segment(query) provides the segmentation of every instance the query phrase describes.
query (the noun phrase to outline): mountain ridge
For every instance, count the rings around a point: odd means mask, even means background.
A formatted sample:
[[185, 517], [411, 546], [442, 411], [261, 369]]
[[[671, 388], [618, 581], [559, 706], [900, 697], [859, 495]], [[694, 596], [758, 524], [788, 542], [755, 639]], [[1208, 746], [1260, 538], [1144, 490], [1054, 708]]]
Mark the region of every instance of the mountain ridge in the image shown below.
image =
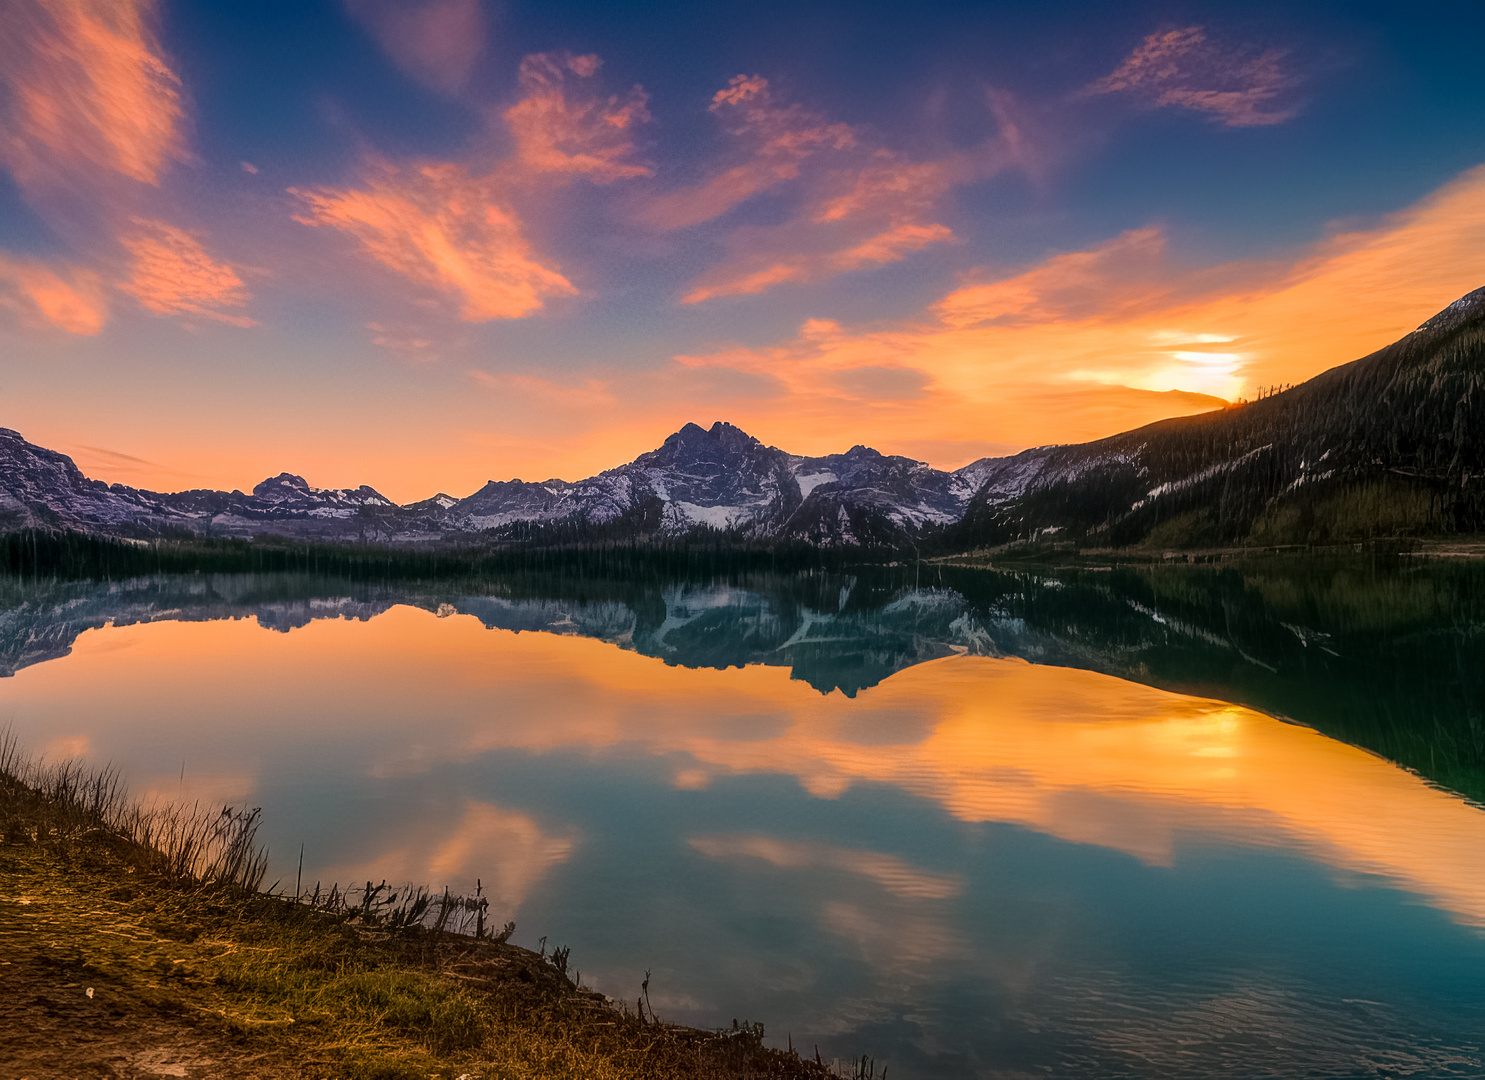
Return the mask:
[[1028, 479], [1001, 498], [988, 498], [987, 484], [949, 534], [952, 544], [986, 546], [1065, 533], [1072, 539], [1118, 546], [1139, 543], [1184, 547], [1242, 543], [1310, 543], [1398, 534], [1475, 533], [1485, 528], [1485, 291], [1481, 288], [1456, 301], [1403, 338], [1363, 358], [1330, 369], [1295, 387], [1241, 406], [1161, 421], [1086, 444], [1043, 448], [1018, 455]]
[[491, 481], [462, 499], [442, 493], [400, 506], [371, 487], [319, 489], [289, 471], [265, 479], [249, 493], [205, 490], [160, 493], [89, 479], [66, 455], [29, 443], [16, 431], [0, 428], [0, 531], [40, 528], [122, 537], [282, 537], [310, 541], [430, 545], [478, 542], [512, 544], [604, 538], [641, 542], [706, 535], [748, 544], [800, 543], [820, 548], [920, 547], [947, 551], [1049, 541], [1094, 546], [1312, 543], [1386, 535], [1485, 532], [1485, 292], [1485, 287], [1458, 299], [1394, 344], [1255, 402], [1158, 422], [1088, 443], [1044, 446], [946, 471], [859, 444], [840, 454], [792, 455], [720, 420], [705, 428], [691, 422], [633, 460], [578, 481]]

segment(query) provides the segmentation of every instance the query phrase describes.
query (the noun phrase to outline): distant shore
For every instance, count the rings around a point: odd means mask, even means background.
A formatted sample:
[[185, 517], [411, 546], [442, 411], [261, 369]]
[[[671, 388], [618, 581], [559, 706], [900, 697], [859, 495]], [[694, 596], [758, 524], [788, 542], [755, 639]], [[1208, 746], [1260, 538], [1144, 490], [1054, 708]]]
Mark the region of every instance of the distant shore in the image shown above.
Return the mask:
[[1470, 535], [1457, 538], [1417, 538], [1405, 537], [1317, 544], [1255, 545], [1216, 547], [1170, 548], [1135, 545], [1126, 547], [1087, 547], [1070, 544], [1020, 542], [1003, 546], [924, 558], [922, 562], [970, 568], [1012, 564], [1047, 563], [1086, 566], [1102, 563], [1137, 565], [1177, 562], [1227, 564], [1274, 558], [1330, 558], [1368, 553], [1394, 558], [1485, 559], [1485, 537]]
[[447, 580], [491, 575], [554, 574], [574, 577], [690, 573], [713, 574], [755, 570], [796, 571], [925, 565], [988, 566], [1000, 563], [1090, 564], [1229, 563], [1262, 558], [1379, 554], [1393, 557], [1485, 559], [1485, 535], [1383, 537], [1334, 543], [1205, 547], [1148, 546], [1094, 547], [1044, 539], [959, 551], [870, 548], [818, 549], [797, 545], [770, 546], [675, 542], [613, 542], [548, 546], [399, 546], [353, 543], [304, 543], [269, 537], [258, 541], [177, 538], [127, 539], [63, 531], [30, 530], [0, 534], [0, 576], [112, 580], [161, 573], [313, 573], [355, 580]]

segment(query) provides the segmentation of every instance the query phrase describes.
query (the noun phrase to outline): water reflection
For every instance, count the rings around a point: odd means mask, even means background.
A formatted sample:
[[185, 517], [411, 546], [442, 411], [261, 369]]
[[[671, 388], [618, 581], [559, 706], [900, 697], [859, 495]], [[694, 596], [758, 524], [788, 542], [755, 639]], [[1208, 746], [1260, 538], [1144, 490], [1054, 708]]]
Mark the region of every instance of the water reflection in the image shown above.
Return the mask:
[[[1007, 652], [1113, 668], [1144, 662], [1147, 680], [1227, 654], [1230, 687], [1250, 668], [1282, 687], [1291, 646], [1349, 665], [1384, 634], [1316, 615], [1266, 639], [1229, 602], [1225, 626], [1199, 620], [1202, 594], [1178, 573], [1139, 594], [1107, 574], [1054, 578], [950, 576], [915, 590], [886, 579], [584, 584], [550, 596], [500, 583], [409, 588], [246, 577], [17, 588], [0, 622], [0, 645], [18, 673], [0, 685], [0, 707], [29, 745], [117, 761], [143, 790], [170, 797], [245, 799], [265, 806], [280, 872], [289, 874], [303, 842], [307, 875], [325, 880], [405, 879], [461, 887], [479, 875], [527, 942], [542, 934], [569, 946], [588, 983], [629, 998], [647, 967], [662, 1014], [706, 1024], [747, 1016], [828, 1055], [872, 1051], [902, 1076], [1025, 1075], [1480, 1075], [1485, 997], [1485, 813], [1369, 752], [1222, 699], [1179, 695], [1098, 672], [1026, 663]], [[1460, 590], [1441, 590], [1405, 632], [1467, 649], [1476, 625], [1459, 616]], [[1470, 685], [1456, 680], [1428, 700], [1440, 709]]]
[[357, 583], [298, 575], [165, 576], [107, 583], [0, 581], [0, 674], [66, 654], [77, 634], [88, 628], [151, 621], [255, 617], [260, 625], [286, 631], [321, 618], [367, 619], [400, 603], [442, 614], [474, 614], [486, 627], [587, 636], [687, 667], [782, 666], [818, 691], [853, 695], [912, 665], [954, 655], [1010, 656], [1107, 673], [1156, 686], [1248, 704], [1381, 753], [1453, 789], [1485, 801], [1485, 563], [1363, 559], [1280, 559], [1239, 570], [1181, 566], [999, 571], [946, 567], [861, 569], [851, 573], [742, 574], [721, 580], [671, 579], [647, 573], [625, 579], [529, 574], [471, 581]]

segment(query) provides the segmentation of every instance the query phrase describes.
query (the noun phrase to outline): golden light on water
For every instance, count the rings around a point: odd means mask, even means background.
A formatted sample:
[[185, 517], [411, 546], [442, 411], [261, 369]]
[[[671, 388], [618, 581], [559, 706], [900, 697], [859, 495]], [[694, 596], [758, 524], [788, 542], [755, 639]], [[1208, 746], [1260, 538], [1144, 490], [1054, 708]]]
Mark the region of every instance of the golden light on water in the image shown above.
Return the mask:
[[[172, 797], [249, 798], [263, 786], [271, 747], [372, 781], [411, 777], [501, 751], [573, 751], [602, 760], [661, 761], [678, 788], [701, 789], [730, 774], [790, 775], [816, 797], [833, 798], [860, 784], [892, 785], [964, 822], [1008, 822], [1075, 843], [1105, 846], [1155, 865], [1179, 864], [1183, 844], [1211, 841], [1296, 847], [1342, 874], [1379, 874], [1468, 924], [1485, 925], [1485, 814], [1366, 751], [1239, 706], [1161, 691], [1096, 673], [987, 658], [955, 657], [908, 668], [854, 698], [819, 694], [780, 667], [681, 669], [592, 638], [486, 630], [476, 619], [398, 607], [363, 623], [324, 618], [284, 635], [243, 620], [111, 627], [81, 634], [70, 657], [24, 669], [0, 686], [0, 700], [26, 739], [122, 762], [139, 788]], [[494, 836], [523, 863], [504, 874], [513, 899], [582, 841], [573, 831], [501, 808], [498, 790], [468, 799], [460, 821], [408, 819], [405, 835], [386, 837], [381, 874], [400, 872], [413, 879], [454, 876]], [[874, 852], [805, 851], [766, 837], [696, 835], [691, 846], [704, 855], [865, 866], [869, 875], [952, 892], [953, 883]], [[183, 784], [179, 759], [151, 760], [139, 740], [194, 747]]]

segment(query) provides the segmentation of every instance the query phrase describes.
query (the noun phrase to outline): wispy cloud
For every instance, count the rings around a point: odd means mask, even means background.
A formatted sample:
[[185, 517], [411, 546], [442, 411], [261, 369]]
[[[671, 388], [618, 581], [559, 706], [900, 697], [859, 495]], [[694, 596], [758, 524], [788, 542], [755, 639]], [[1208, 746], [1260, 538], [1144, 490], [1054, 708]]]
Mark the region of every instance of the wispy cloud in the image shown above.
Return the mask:
[[555, 52], [526, 55], [518, 68], [516, 100], [490, 117], [509, 131], [515, 153], [493, 162], [472, 151], [462, 160], [395, 162], [369, 157], [359, 180], [343, 187], [289, 188], [299, 205], [293, 219], [308, 226], [333, 228], [356, 239], [359, 253], [418, 287], [412, 299], [426, 310], [409, 323], [379, 313], [370, 327], [374, 343], [406, 359], [427, 360], [449, 353], [447, 333], [435, 324], [441, 314], [469, 322], [524, 318], [544, 309], [552, 298], [578, 295], [578, 289], [527, 239], [527, 222], [551, 217], [554, 205], [566, 205], [569, 180], [584, 179], [598, 186], [651, 175], [652, 167], [636, 159], [635, 131], [649, 120], [644, 91], [638, 85], [623, 95], [603, 94], [597, 76], [603, 64], [598, 56]]
[[646, 208], [643, 216], [649, 223], [665, 229], [684, 228], [717, 218], [748, 198], [799, 177], [802, 162], [818, 153], [853, 149], [857, 144], [856, 132], [847, 124], [830, 122], [827, 118], [798, 104], [778, 101], [767, 79], [757, 75], [738, 75], [714, 95], [709, 109], [740, 144], [744, 161], [718, 171], [700, 184], [661, 195]]
[[951, 230], [944, 225], [901, 223], [841, 250], [821, 253], [785, 253], [781, 256], [768, 252], [745, 257], [708, 274], [699, 284], [681, 298], [683, 303], [691, 304], [725, 296], [758, 294], [778, 284], [818, 280], [836, 274], [897, 261], [932, 244], [946, 242], [954, 238]]
[[759, 859], [781, 869], [822, 870], [838, 871], [866, 878], [888, 893], [905, 899], [926, 900], [946, 900], [962, 895], [965, 883], [959, 876], [930, 872], [894, 856], [867, 850], [844, 848], [824, 844], [786, 840], [762, 835], [721, 835], [697, 835], [688, 841], [691, 847], [707, 857], [720, 860]]
[[650, 166], [633, 161], [635, 129], [651, 118], [646, 108], [647, 96], [638, 85], [623, 96], [598, 94], [590, 84], [602, 64], [596, 55], [575, 56], [567, 53], [542, 53], [525, 56], [519, 68], [518, 85], [522, 98], [502, 114], [515, 139], [520, 164], [533, 171], [580, 174], [602, 185], [616, 180], [653, 175]]
[[102, 447], [80, 444], [67, 447], [69, 454], [86, 475], [96, 478], [106, 474], [110, 482], [144, 486], [164, 482], [177, 485], [182, 481], [208, 481], [209, 477], [172, 468], [147, 459]]
[[755, 196], [780, 188], [793, 208], [786, 222], [769, 226], [737, 224], [727, 238], [725, 260], [704, 274], [683, 294], [682, 303], [697, 303], [721, 297], [756, 294], [786, 283], [803, 283], [901, 260], [914, 252], [955, 239], [951, 228], [936, 219], [944, 196], [955, 187], [1027, 162], [1027, 141], [1013, 117], [1013, 103], [1003, 92], [989, 91], [984, 104], [1000, 129], [995, 137], [974, 148], [929, 160], [914, 160], [884, 144], [873, 132], [837, 122], [795, 103], [781, 101], [765, 78], [739, 75], [714, 96], [711, 107], [734, 139], [734, 153], [742, 159], [724, 165], [698, 184], [656, 197], [640, 217], [651, 225], [677, 230], [715, 219]]
[[365, 27], [400, 71], [424, 85], [447, 94], [455, 94], [464, 87], [484, 50], [485, 28], [479, 0], [345, 0], [346, 10]]
[[15, 0], [4, 7], [5, 32], [0, 33], [0, 75], [6, 98], [0, 154], [24, 189], [59, 183], [91, 183], [93, 171], [101, 170], [147, 184], [157, 184], [171, 161], [186, 157], [183, 129], [184, 111], [180, 79], [165, 60], [153, 29], [153, 0]]
[[[1392, 342], [1454, 298], [1485, 282], [1485, 166], [1465, 174], [1429, 198], [1367, 230], [1334, 235], [1279, 260], [1194, 267], [1170, 259], [1164, 234], [1155, 228], [1130, 231], [1082, 251], [1058, 253], [1019, 273], [967, 283], [933, 303], [922, 319], [856, 329], [827, 320], [810, 320], [788, 341], [769, 347], [735, 347], [677, 358], [681, 367], [722, 369], [771, 378], [782, 387], [775, 399], [736, 411], [736, 421], [774, 443], [809, 452], [856, 441], [869, 429], [880, 448], [932, 456], [934, 446], [947, 448], [936, 464], [960, 464], [978, 442], [1008, 448], [1097, 438], [1178, 413], [1200, 411], [1262, 385], [1300, 381]], [[884, 380], [913, 392], [855, 394], [852, 389]]]
[[1110, 241], [1090, 250], [1055, 255], [1019, 276], [958, 288], [934, 304], [932, 310], [944, 324], [960, 328], [996, 321], [1003, 323], [1036, 323], [1116, 317], [1137, 306], [1147, 308], [1168, 295], [1174, 286], [1165, 262], [1166, 237], [1157, 227], [1127, 231]]
[[421, 328], [372, 321], [366, 324], [366, 329], [372, 333], [371, 343], [405, 360], [415, 362], [428, 362], [437, 358], [438, 350], [433, 335]]
[[1295, 115], [1296, 105], [1282, 103], [1297, 82], [1284, 65], [1286, 54], [1277, 48], [1258, 53], [1222, 47], [1211, 41], [1202, 27], [1193, 26], [1149, 35], [1113, 72], [1085, 88], [1085, 95], [1127, 93], [1153, 107], [1175, 106], [1208, 113], [1212, 119], [1227, 126], [1243, 127], [1279, 124]]
[[577, 290], [559, 272], [541, 263], [533, 253], [496, 177], [476, 177], [461, 165], [446, 163], [401, 166], [374, 162], [361, 188], [289, 189], [303, 207], [294, 219], [306, 225], [334, 227], [357, 239], [364, 254], [413, 283], [453, 302], [461, 319], [472, 322], [525, 317], [541, 309], [548, 298], [575, 294]]
[[250, 295], [234, 269], [211, 258], [196, 235], [161, 221], [135, 218], [132, 227], [120, 240], [132, 259], [131, 275], [119, 288], [133, 296], [146, 309], [158, 315], [200, 316], [239, 327], [254, 326], [256, 321], [237, 311], [247, 305]]
[[107, 319], [107, 305], [99, 276], [91, 271], [75, 267], [54, 267], [38, 261], [15, 261], [0, 254], [0, 307], [8, 310], [22, 326], [51, 326], [78, 335], [97, 335], [102, 329]]

